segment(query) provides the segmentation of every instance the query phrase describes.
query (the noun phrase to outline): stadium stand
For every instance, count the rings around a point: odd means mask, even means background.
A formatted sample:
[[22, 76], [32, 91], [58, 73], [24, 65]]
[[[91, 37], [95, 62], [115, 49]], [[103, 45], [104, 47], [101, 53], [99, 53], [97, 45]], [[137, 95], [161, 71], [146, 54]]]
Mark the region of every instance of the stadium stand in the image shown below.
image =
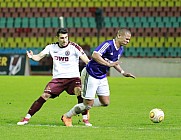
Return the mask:
[[92, 0], [93, 1], [85, 0], [68, 0], [70, 1], [62, 0], [63, 1], [56, 0], [52, 1], [38, 0], [23, 0], [19, 1], [15, 0], [12, 1], [8, 0], [4, 1], [0, 0], [0, 49], [0, 53], [8, 53], [14, 51], [10, 53], [25, 53], [25, 49], [35, 49], [40, 50], [48, 44], [52, 42], [56, 41], [55, 36], [56, 31], [60, 26], [59, 16], [64, 17], [64, 26], [70, 29], [70, 39], [78, 43], [83, 46], [87, 43], [92, 49], [97, 46], [97, 34], [96, 25], [94, 17], [95, 16], [94, 12], [97, 7], [102, 7], [104, 14], [104, 27], [100, 33], [100, 41], [113, 38], [115, 33], [119, 27], [129, 27], [133, 36], [129, 45], [125, 48], [126, 50], [124, 54], [125, 57], [181, 57], [181, 2], [177, 0], [134, 0]]

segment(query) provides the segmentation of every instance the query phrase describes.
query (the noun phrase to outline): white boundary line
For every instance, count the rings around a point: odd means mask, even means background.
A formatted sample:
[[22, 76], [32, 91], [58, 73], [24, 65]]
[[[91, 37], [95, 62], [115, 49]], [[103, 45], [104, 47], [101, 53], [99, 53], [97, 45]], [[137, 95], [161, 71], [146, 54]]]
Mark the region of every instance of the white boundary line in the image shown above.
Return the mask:
[[[122, 126], [118, 127], [110, 126], [111, 127], [107, 126], [109, 127], [101, 126], [92, 126], [88, 127], [90, 126], [79, 125], [75, 125], [72, 127], [68, 127], [60, 125], [56, 125], [42, 124], [29, 124], [25, 125], [28, 126], [43, 127], [55, 127], [70, 128], [95, 128], [93, 129], [103, 128], [114, 129], [114, 128], [118, 129], [120, 128], [126, 130], [126, 129], [133, 130], [154, 130], [152, 129], [157, 130], [181, 130], [181, 127], [152, 127], [146, 128], [148, 127], [144, 128], [146, 127], [137, 127], [139, 128], [135, 127], [137, 128], [133, 127], [120, 127]], [[19, 126], [16, 124], [7, 124], [13, 126]]]

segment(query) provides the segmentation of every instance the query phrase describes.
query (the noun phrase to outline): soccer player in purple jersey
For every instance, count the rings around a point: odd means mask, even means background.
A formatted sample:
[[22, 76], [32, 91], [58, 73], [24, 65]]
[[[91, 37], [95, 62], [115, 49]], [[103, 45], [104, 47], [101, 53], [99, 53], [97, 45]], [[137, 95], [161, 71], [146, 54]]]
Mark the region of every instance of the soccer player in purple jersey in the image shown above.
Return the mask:
[[[81, 82], [79, 70], [79, 58], [84, 62], [87, 64], [89, 60], [87, 56], [79, 45], [73, 42], [69, 41], [68, 37], [68, 33], [67, 29], [63, 28], [60, 28], [57, 32], [57, 36], [58, 42], [47, 45], [39, 54], [34, 55], [32, 51], [27, 51], [27, 56], [31, 59], [35, 61], [39, 61], [40, 60], [47, 55], [51, 55], [51, 56], [53, 60], [53, 77], [51, 81], [47, 84], [42, 95], [35, 101], [29, 109], [26, 116], [19, 122], [18, 121], [17, 125], [24, 125], [28, 123], [30, 119], [36, 112], [40, 110], [44, 103], [50, 98], [54, 98], [58, 96], [64, 91], [71, 95], [76, 95], [78, 100], [78, 104], [83, 102], [83, 98], [81, 96]], [[84, 111], [86, 112], [82, 112], [83, 117], [83, 121], [86, 126], [90, 126], [93, 124], [90, 124], [88, 120], [89, 116], [88, 111]], [[73, 126], [67, 122], [65, 125], [68, 126]]]
[[[76, 105], [68, 112], [63, 115], [64, 118], [71, 118], [71, 117], [80, 113], [86, 110], [90, 110], [93, 106], [108, 106], [110, 102], [110, 94], [109, 87], [106, 75], [110, 68], [111, 67], [113, 67], [120, 73], [124, 76], [127, 77], [135, 78], [135, 76], [130, 73], [125, 72], [121, 67], [118, 62], [118, 61], [121, 56], [123, 52], [123, 46], [127, 45], [129, 42], [131, 38], [131, 33], [128, 29], [124, 28], [123, 29], [119, 29], [115, 39], [106, 41], [99, 45], [94, 51], [92, 55], [92, 60], [90, 60], [86, 67], [86, 69], [83, 69], [81, 76], [82, 79], [84, 79], [83, 83], [84, 83], [82, 94], [83, 99], [84, 97], [84, 102]], [[96, 93], [98, 98], [94, 98]], [[66, 123], [66, 119], [65, 119], [64, 123]]]

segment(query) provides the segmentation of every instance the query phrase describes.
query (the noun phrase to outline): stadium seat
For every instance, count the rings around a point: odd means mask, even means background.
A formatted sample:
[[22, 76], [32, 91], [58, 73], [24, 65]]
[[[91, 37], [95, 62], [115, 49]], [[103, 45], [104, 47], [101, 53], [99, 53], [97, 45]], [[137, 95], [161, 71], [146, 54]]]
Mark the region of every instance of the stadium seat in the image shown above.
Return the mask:
[[0, 28], [5, 28], [6, 26], [6, 21], [7, 23], [6, 18], [0, 18]]
[[36, 4], [38, 3], [34, 2], [29, 2], [29, 7], [36, 7]]
[[80, 3], [80, 7], [87, 7], [87, 2], [85, 1], [81, 1]]
[[152, 4], [153, 2], [149, 0], [150, 1], [146, 1], [145, 6], [148, 7], [152, 7]]
[[32, 47], [30, 39], [30, 37], [23, 37], [24, 46], [21, 47], [26, 48]]
[[65, 3], [65, 7], [73, 7], [72, 2], [70, 1], [66, 1]]
[[[117, 17], [113, 17], [111, 18], [110, 19], [110, 20], [112, 27], [119, 27], [119, 23]], [[110, 27], [111, 27], [111, 26], [110, 25]]]
[[175, 48], [169, 47], [170, 48], [166, 48], [165, 55], [167, 57], [176, 57], [177, 55], [176, 50], [175, 52]]
[[22, 18], [15, 18], [14, 22], [14, 26], [15, 28], [19, 28], [22, 27]]
[[14, 18], [7, 18], [6, 23], [6, 27], [8, 28], [12, 28], [14, 23]]
[[47, 7], [45, 8], [54, 7], [54, 5], [52, 5], [53, 1], [49, 2], [51, 1], [45, 1], [47, 2], [43, 2], [43, 6], [41, 7]]
[[24, 1], [25, 2], [21, 2], [21, 7], [28, 8], [29, 7], [29, 3]]
[[21, 37], [16, 37], [15, 41], [14, 39], [14, 44], [16, 44], [16, 47], [22, 47], [22, 41], [23, 41]]
[[136, 1], [132, 1], [131, 3], [131, 7], [137, 7], [138, 6], [138, 2]]
[[138, 56], [137, 52], [137, 48], [133, 47], [128, 47], [130, 48], [126, 48], [125, 52], [129, 51], [127, 52], [129, 52], [129, 56], [134, 57]]
[[36, 3], [36, 7], [40, 7], [40, 8], [44, 6], [44, 3], [41, 1], [37, 1]]
[[31, 28], [35, 28], [36, 26], [36, 18], [32, 17], [30, 17], [29, 20], [29, 27]]
[[7, 5], [8, 7], [13, 8], [15, 6], [15, 2], [9, 1], [8, 0]]
[[51, 23], [52, 18], [50, 17], [46, 17], [45, 20], [44, 26], [45, 28], [49, 28], [53, 26], [51, 26], [52, 21]]
[[89, 24], [89, 28], [95, 28], [96, 26], [95, 19], [93, 17], [89, 17], [88, 20]]
[[7, 7], [8, 7], [6, 2], [1, 2], [1, 7], [4, 7], [2, 8]]
[[[59, 18], [55, 17], [56, 18], [52, 18], [52, 26], [53, 28], [57, 28], [60, 27], [60, 23]], [[65, 24], [65, 21], [64, 22]]]
[[[102, 7], [109, 7], [109, 3], [107, 2], [102, 2], [101, 6], [102, 4]], [[120, 6], [120, 5], [119, 4], [119, 6]]]
[[89, 27], [88, 18], [86, 17], [81, 17], [81, 23], [83, 28], [85, 28]]
[[43, 48], [47, 45], [45, 45], [46, 43], [46, 39], [43, 37], [39, 37], [37, 41], [37, 45], [41, 48]]
[[40, 17], [35, 19], [37, 20], [37, 24], [36, 27], [39, 28], [41, 28], [45, 26], [44, 22], [44, 18]]
[[23, 19], [22, 17], [22, 28], [28, 28], [29, 26], [29, 18], [24, 17]]
[[65, 25], [67, 28], [71, 28], [74, 27], [74, 19], [71, 17], [67, 17], [69, 18], [65, 18]]
[[11, 48], [15, 48], [16, 46], [15, 42], [14, 44], [15, 40], [15, 39], [11, 37], [10, 36], [7, 40], [8, 44], [9, 42], [9, 47]]
[[112, 25], [112, 24], [109, 17], [104, 17], [104, 23], [106, 28], [113, 26]]
[[[38, 42], [37, 44], [38, 40], [37, 42], [37, 37], [31, 37], [30, 40], [32, 46], [31, 47], [37, 48], [41, 48], [41, 46], [39, 46]], [[28, 44], [27, 43], [27, 45], [28, 45]]]
[[[65, 5], [64, 1], [63, 3], [62, 1], [61, 3], [56, 1], [51, 1], [50, 3], [52, 8], [53, 6], [53, 8], [60, 7], [64, 7]], [[45, 5], [47, 6], [48, 8], [49, 3]], [[47, 3], [47, 2], [48, 1], [44, 2]], [[60, 4], [59, 5], [59, 3], [60, 3]]]

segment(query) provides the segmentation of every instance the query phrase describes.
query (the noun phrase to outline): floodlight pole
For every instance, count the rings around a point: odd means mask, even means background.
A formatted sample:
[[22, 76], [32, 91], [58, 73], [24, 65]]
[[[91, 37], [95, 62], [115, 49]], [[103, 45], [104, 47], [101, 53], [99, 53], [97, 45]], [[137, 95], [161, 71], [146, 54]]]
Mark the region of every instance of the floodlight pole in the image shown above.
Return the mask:
[[64, 26], [64, 17], [60, 16], [62, 17], [59, 17], [60, 23], [60, 27], [63, 28]]

